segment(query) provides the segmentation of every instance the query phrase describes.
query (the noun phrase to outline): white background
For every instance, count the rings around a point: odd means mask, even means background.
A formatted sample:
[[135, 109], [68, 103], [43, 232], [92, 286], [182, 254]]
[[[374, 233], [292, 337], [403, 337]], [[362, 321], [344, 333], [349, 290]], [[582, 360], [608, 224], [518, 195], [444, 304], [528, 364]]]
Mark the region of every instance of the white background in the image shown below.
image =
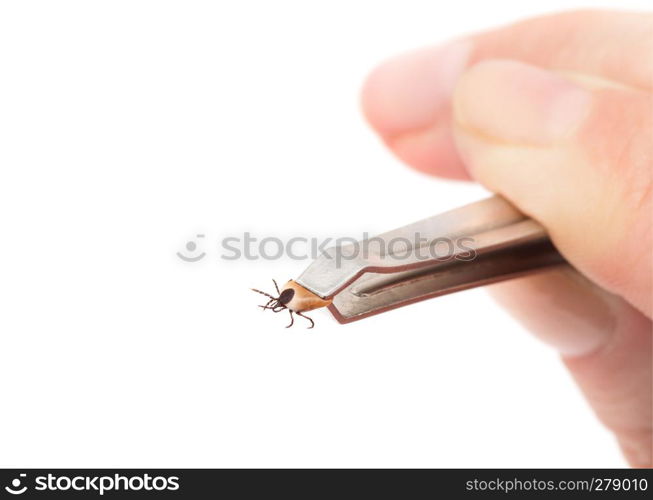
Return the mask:
[[[272, 282], [298, 276], [309, 261], [222, 261], [219, 238], [251, 231], [254, 236], [355, 236], [387, 230], [486, 196], [481, 188], [426, 178], [401, 166], [368, 130], [359, 112], [359, 88], [367, 72], [379, 61], [396, 52], [543, 12], [583, 5], [645, 8], [650, 2], [486, 1], [260, 1], [234, 2], [40, 2], [10, 1], [0, 4], [0, 466], [143, 466], [503, 467], [624, 466], [614, 439], [597, 421], [555, 353], [531, 337], [480, 290], [463, 292], [341, 327], [324, 310], [313, 313], [316, 329], [284, 329], [288, 316], [260, 312], [252, 286], [271, 290]], [[203, 261], [189, 265], [175, 256], [196, 233], [205, 233]]]

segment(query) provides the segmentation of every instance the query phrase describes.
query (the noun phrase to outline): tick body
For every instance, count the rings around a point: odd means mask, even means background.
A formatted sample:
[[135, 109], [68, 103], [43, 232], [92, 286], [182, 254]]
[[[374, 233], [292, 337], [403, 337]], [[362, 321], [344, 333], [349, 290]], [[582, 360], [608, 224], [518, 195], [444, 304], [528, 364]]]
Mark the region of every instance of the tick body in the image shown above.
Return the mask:
[[288, 281], [280, 290], [275, 280], [273, 280], [278, 295], [276, 297], [265, 292], [255, 289], [252, 290], [269, 298], [268, 302], [264, 305], [260, 306], [263, 310], [269, 309], [276, 313], [284, 310], [288, 310], [290, 315], [291, 321], [287, 328], [291, 327], [294, 323], [293, 313], [308, 320], [311, 325], [307, 328], [313, 328], [314, 324], [313, 320], [302, 313], [319, 308], [328, 306], [332, 300], [325, 300], [306, 289], [292, 280]]

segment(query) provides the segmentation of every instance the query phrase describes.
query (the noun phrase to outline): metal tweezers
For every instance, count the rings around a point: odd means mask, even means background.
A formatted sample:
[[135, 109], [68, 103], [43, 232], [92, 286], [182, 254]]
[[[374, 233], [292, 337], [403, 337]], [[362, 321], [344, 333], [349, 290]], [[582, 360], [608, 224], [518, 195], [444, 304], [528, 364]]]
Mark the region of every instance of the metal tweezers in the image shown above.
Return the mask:
[[[458, 208], [391, 231], [371, 239], [364, 252], [362, 243], [326, 249], [295, 281], [323, 299], [332, 300], [328, 308], [338, 322], [347, 323], [423, 300], [521, 276], [566, 263], [564, 259], [554, 247], [542, 225], [529, 218], [500, 196], [493, 197]], [[439, 251], [425, 251], [433, 247], [434, 240]]]

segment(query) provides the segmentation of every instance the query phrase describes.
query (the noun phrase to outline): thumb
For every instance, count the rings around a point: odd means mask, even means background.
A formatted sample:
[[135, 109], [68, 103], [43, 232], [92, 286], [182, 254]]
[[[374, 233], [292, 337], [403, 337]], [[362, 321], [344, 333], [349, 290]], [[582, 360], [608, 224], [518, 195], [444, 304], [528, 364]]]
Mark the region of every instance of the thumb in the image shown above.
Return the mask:
[[453, 96], [454, 134], [459, 151], [472, 175], [491, 190], [502, 194], [528, 215], [540, 221], [548, 230], [555, 245], [571, 264], [600, 286], [622, 297], [650, 318], [652, 314], [652, 247], [653, 209], [651, 205], [653, 153], [653, 100], [647, 91], [622, 86], [580, 75], [566, 76], [515, 61], [489, 60], [472, 67], [459, 80]]

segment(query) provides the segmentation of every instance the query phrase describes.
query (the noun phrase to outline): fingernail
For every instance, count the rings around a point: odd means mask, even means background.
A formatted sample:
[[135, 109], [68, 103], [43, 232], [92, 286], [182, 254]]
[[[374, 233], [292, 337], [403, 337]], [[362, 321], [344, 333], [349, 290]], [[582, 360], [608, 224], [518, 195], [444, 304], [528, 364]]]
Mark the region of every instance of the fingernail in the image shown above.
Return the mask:
[[471, 41], [462, 40], [440, 47], [423, 49], [398, 56], [382, 64], [373, 71], [365, 83], [362, 95], [363, 110], [371, 125], [384, 137], [401, 135], [425, 128], [433, 124], [442, 110], [449, 105], [450, 98], [458, 78], [466, 66], [472, 47]]
[[461, 77], [454, 96], [454, 118], [458, 124], [470, 131], [510, 143], [532, 145], [548, 145], [562, 140], [573, 133], [587, 114], [590, 106], [591, 97], [589, 92], [554, 73], [516, 61], [495, 60], [483, 62], [470, 69]]

